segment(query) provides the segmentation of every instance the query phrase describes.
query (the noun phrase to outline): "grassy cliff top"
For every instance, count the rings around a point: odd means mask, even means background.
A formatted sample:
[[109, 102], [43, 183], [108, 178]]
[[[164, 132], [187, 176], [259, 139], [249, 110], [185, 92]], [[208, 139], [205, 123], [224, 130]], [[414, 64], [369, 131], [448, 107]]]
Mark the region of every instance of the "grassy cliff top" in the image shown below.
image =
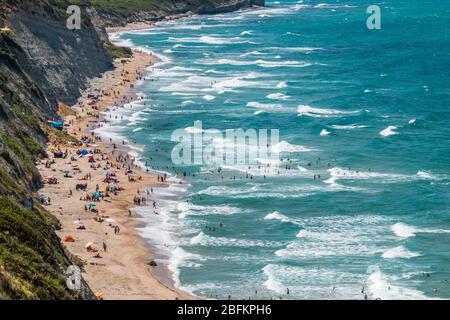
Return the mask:
[[[70, 5], [83, 5], [92, 6], [99, 10], [106, 11], [115, 14], [126, 15], [141, 11], [149, 11], [161, 9], [174, 4], [186, 4], [199, 5], [210, 2], [209, 0], [175, 0], [171, 1], [165, 0], [46, 0], [48, 3], [62, 7], [66, 7]], [[220, 0], [218, 2], [224, 2]]]
[[238, 0], [43, 0], [49, 3], [62, 7], [67, 7], [70, 5], [81, 5], [92, 6], [100, 11], [109, 13], [118, 16], [127, 16], [132, 15], [138, 12], [162, 11], [173, 11], [173, 9], [187, 7], [197, 8], [203, 6], [220, 6], [225, 4], [229, 4], [234, 2], [238, 2]]

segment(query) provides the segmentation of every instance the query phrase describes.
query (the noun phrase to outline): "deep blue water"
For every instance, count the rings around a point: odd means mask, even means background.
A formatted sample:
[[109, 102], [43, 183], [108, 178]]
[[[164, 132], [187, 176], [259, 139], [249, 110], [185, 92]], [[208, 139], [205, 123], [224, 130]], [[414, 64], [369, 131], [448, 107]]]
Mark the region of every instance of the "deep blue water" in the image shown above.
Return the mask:
[[[450, 278], [450, 143], [450, 7], [448, 1], [391, 0], [380, 2], [348, 0], [322, 1], [268, 1], [268, 8], [255, 11], [189, 18], [169, 23], [161, 23], [159, 28], [119, 36], [128, 43], [151, 50], [163, 57], [164, 63], [158, 65], [138, 89], [146, 97], [131, 109], [114, 110], [126, 116], [105, 130], [136, 142], [138, 159], [156, 170], [172, 173], [171, 151], [176, 143], [169, 140], [176, 129], [193, 127], [195, 120], [202, 120], [204, 129], [263, 128], [279, 129], [283, 161], [278, 167], [227, 167], [219, 174], [207, 166], [178, 167], [179, 172], [189, 172], [182, 185], [175, 183], [167, 189], [156, 191], [162, 205], [157, 216], [149, 209], [140, 210], [148, 225], [141, 233], [165, 254], [177, 286], [206, 297], [235, 298], [363, 299], [362, 287], [369, 298], [450, 298], [450, 285], [444, 281]], [[381, 8], [382, 30], [368, 30], [366, 8], [377, 3]], [[253, 179], [246, 179], [247, 171]]]

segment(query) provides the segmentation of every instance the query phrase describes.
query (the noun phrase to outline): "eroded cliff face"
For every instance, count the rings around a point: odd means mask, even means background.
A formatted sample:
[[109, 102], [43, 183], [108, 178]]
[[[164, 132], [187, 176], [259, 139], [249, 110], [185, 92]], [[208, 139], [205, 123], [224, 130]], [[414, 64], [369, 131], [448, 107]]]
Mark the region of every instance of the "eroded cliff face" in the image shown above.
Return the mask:
[[35, 166], [36, 161], [46, 156], [44, 148], [49, 135], [64, 135], [48, 127], [47, 121], [57, 115], [57, 100], [69, 103], [75, 102], [89, 77], [97, 76], [112, 67], [112, 59], [104, 48], [96, 31], [87, 20], [84, 32], [78, 34], [65, 28], [65, 17], [45, 2], [35, 1], [0, 1], [0, 63], [0, 298], [23, 299], [69, 299], [92, 298], [93, 294], [87, 287], [81, 292], [67, 290], [65, 272], [67, 267], [73, 263], [54, 232], [59, 222], [37, 204], [33, 197], [33, 192], [39, 189], [41, 178]]
[[[45, 7], [40, 6], [31, 10], [19, 10], [8, 17], [8, 25], [13, 31], [13, 37], [16, 43], [22, 50], [15, 52], [18, 62], [26, 73], [38, 84], [52, 104], [58, 99], [72, 105], [80, 95], [80, 90], [84, 89], [88, 79], [99, 75], [112, 67], [112, 60], [102, 43], [99, 35], [89, 19], [85, 18], [81, 30], [69, 30], [66, 26], [66, 17], [55, 10], [48, 12]], [[83, 7], [83, 15], [87, 18], [87, 13]]]
[[[49, 132], [47, 122], [57, 115], [59, 101], [70, 105], [76, 102], [82, 90], [86, 87], [88, 79], [98, 76], [112, 67], [112, 59], [87, 14], [84, 15], [82, 30], [71, 31], [66, 26], [66, 16], [64, 11], [43, 1], [20, 0], [22, 1], [6, 0], [1, 2], [0, 30], [0, 141], [3, 146], [0, 162], [4, 163], [0, 174], [5, 176], [0, 182], [0, 193], [12, 194], [19, 198], [19, 192], [26, 197], [27, 191], [31, 191], [38, 187], [40, 178], [34, 166], [36, 158], [45, 154], [43, 148]], [[6, 187], [7, 177], [11, 177], [14, 183], [23, 185], [20, 189]], [[4, 154], [9, 151], [9, 155]]]

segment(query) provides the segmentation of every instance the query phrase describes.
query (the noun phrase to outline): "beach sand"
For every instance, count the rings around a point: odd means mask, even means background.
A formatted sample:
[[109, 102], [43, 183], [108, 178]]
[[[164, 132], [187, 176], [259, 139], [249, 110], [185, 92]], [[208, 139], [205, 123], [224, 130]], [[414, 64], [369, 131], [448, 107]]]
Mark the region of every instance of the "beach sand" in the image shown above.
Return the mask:
[[[46, 184], [38, 193], [49, 197], [50, 201], [45, 207], [60, 220], [62, 229], [57, 232], [63, 243], [71, 254], [85, 262], [82, 275], [94, 293], [106, 300], [123, 300], [134, 299], [138, 300], [157, 299], [163, 300], [180, 299], [194, 299], [190, 295], [165, 285], [153, 273], [166, 274], [170, 278], [168, 270], [162, 270], [163, 266], [152, 267], [147, 264], [154, 258], [137, 232], [139, 222], [135, 213], [129, 218], [129, 210], [135, 207], [134, 198], [140, 190], [140, 197], [152, 186], [161, 186], [155, 175], [148, 174], [133, 167], [135, 182], [128, 181], [123, 159], [120, 163], [115, 159], [121, 153], [126, 154], [126, 147], [120, 146], [115, 151], [111, 143], [97, 140], [89, 147], [85, 146], [57, 145], [55, 141], [51, 141], [48, 147], [49, 160], [55, 162], [50, 165], [45, 159], [38, 167], [43, 177], [53, 176], [58, 180], [58, 184]], [[79, 140], [84, 136], [91, 136], [92, 129], [99, 126], [101, 120], [100, 111], [116, 103], [123, 104], [123, 96], [130, 98], [133, 84], [142, 77], [144, 69], [158, 61], [155, 56], [134, 50], [133, 55], [125, 64], [122, 58], [115, 62], [115, 69], [106, 73], [100, 78], [91, 80], [92, 85], [83, 95], [85, 102], [88, 93], [92, 93], [96, 89], [104, 90], [105, 95], [100, 97], [95, 108], [87, 106], [61, 110], [61, 114], [65, 115], [65, 123], [70, 124], [66, 129], [68, 133]], [[105, 171], [115, 172], [120, 182], [118, 186], [124, 189], [116, 195], [109, 193], [109, 197], [96, 203], [97, 214], [84, 209], [91, 202], [80, 199], [86, 195], [95, 193], [97, 184], [100, 190], [105, 190], [108, 185], [102, 181], [106, 178]], [[75, 151], [85, 149], [92, 151], [97, 148], [98, 153], [93, 155], [96, 160], [94, 167], [100, 164], [100, 168], [93, 168], [86, 157], [79, 157]], [[54, 159], [53, 152], [56, 148], [69, 153], [65, 159]], [[101, 258], [95, 257], [96, 252], [88, 252], [84, 245], [93, 241], [92, 248], [97, 249]], [[75, 190], [76, 184], [88, 184], [87, 192]], [[108, 217], [102, 222], [98, 222], [93, 219], [99, 216]], [[75, 242], [65, 242], [67, 236], [72, 236]], [[120, 227], [120, 235], [115, 234], [114, 226]], [[152, 205], [153, 199], [146, 195], [148, 205]], [[90, 173], [91, 180], [81, 180]], [[85, 230], [78, 230], [79, 225], [84, 225]], [[113, 165], [107, 167], [107, 160]], [[64, 172], [68, 172], [70, 177], [66, 177]], [[128, 159], [128, 164], [132, 163], [132, 159]], [[106, 243], [106, 253], [103, 247]], [[114, 91], [121, 93], [114, 95]]]

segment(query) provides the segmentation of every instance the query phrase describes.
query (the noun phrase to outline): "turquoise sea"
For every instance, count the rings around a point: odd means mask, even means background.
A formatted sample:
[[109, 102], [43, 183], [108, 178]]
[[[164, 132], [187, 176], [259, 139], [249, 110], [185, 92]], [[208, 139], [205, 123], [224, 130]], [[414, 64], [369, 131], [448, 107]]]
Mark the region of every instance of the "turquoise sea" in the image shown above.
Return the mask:
[[[267, 2], [268, 7], [252, 11], [188, 18], [159, 24], [159, 28], [112, 35], [115, 41], [154, 52], [164, 61], [150, 69], [150, 73], [136, 90], [145, 98], [130, 107], [110, 110], [125, 117], [107, 124], [101, 133], [118, 139], [123, 136], [136, 144], [132, 153], [154, 170], [171, 174], [169, 188], [155, 190], [159, 216], [150, 208], [139, 208], [146, 226], [140, 232], [161, 254], [160, 263], [166, 263], [173, 274], [175, 285], [200, 296], [220, 298], [345, 299], [400, 299], [450, 298], [450, 244], [450, 8], [448, 0], [423, 1], [389, 0], [380, 2], [349, 0], [285, 1]], [[173, 131], [180, 128], [192, 132], [196, 120], [203, 121], [203, 129], [279, 129], [283, 162], [259, 167], [227, 166], [219, 173], [209, 166], [177, 167], [178, 172], [187, 172], [186, 177], [174, 175], [171, 152], [176, 143], [170, 140]], [[366, 25], [368, 5], [378, 5], [381, 9], [381, 30], [369, 30]]]

